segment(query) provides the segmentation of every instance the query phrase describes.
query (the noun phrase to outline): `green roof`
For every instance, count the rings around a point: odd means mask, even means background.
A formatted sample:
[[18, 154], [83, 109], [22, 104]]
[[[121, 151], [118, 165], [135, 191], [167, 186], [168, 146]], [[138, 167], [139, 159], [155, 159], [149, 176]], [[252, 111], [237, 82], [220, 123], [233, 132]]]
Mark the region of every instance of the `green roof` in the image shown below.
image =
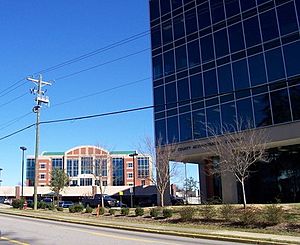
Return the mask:
[[66, 154], [63, 152], [44, 152], [43, 151], [42, 156], [51, 156], [62, 155]]
[[135, 151], [111, 151], [110, 154], [113, 155], [127, 155], [135, 153]]

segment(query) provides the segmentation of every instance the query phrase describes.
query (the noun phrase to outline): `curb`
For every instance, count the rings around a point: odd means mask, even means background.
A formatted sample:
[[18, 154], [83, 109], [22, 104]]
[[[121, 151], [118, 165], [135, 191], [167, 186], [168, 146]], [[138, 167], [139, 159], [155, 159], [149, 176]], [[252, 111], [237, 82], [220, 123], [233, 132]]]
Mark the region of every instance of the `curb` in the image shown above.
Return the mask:
[[87, 225], [97, 227], [111, 228], [115, 229], [131, 231], [140, 232], [147, 232], [156, 234], [160, 234], [176, 236], [194, 238], [199, 238], [204, 239], [224, 241], [231, 242], [237, 242], [255, 244], [270, 245], [268, 244], [277, 245], [286, 245], [295, 244], [295, 241], [281, 241], [270, 239], [271, 240], [266, 239], [246, 238], [238, 236], [222, 235], [215, 235], [204, 233], [192, 233], [176, 231], [167, 230], [163, 230], [148, 228], [143, 228], [131, 226], [111, 224], [99, 223], [95, 223], [92, 221], [72, 220], [65, 218], [64, 219], [47, 216], [39, 216], [32, 214], [11, 213], [0, 210], [0, 213], [13, 216], [20, 216], [35, 219], [48, 220], [74, 224]]

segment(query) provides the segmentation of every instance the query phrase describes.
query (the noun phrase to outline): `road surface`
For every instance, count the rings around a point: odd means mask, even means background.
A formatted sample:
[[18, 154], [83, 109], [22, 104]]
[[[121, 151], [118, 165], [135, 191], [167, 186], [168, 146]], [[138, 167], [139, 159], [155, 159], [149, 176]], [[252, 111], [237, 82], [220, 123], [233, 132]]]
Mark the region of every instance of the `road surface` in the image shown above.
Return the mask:
[[39, 245], [46, 244], [68, 244], [73, 245], [77, 244], [84, 245], [95, 245], [97, 244], [112, 245], [183, 245], [187, 244], [192, 245], [196, 244], [211, 245], [220, 245], [239, 244], [229, 242], [198, 239], [181, 237], [130, 231], [97, 227], [82, 225], [72, 224], [61, 222], [43, 220], [0, 214], [1, 245], [14, 244], [26, 245], [31, 244], [35, 244]]

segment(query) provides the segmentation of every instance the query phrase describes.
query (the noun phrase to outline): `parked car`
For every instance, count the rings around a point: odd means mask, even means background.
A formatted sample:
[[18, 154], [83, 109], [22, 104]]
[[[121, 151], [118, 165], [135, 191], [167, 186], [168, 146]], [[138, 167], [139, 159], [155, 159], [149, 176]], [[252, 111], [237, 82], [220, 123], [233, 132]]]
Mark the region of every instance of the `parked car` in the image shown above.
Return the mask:
[[171, 204], [174, 205], [184, 205], [186, 202], [184, 198], [176, 196], [171, 196]]
[[51, 198], [43, 198], [41, 201], [48, 204], [52, 204], [53, 203], [53, 199]]
[[74, 205], [75, 204], [71, 201], [59, 201], [58, 206], [64, 208], [68, 208]]
[[[82, 203], [84, 206], [85, 207], [89, 206], [92, 207], [97, 207], [100, 203], [101, 205], [101, 194], [97, 194], [93, 197], [86, 197], [82, 199]], [[107, 195], [103, 195], [104, 202], [104, 206], [107, 207], [127, 207], [127, 205], [119, 201], [118, 200]]]
[[3, 202], [4, 204], [11, 205], [12, 203], [12, 199], [5, 198]]

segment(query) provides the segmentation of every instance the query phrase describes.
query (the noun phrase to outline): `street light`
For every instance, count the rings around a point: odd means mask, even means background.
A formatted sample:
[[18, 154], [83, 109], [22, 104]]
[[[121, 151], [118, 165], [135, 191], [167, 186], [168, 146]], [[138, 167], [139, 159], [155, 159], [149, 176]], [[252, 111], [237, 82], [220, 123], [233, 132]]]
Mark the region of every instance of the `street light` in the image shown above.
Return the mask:
[[133, 183], [134, 181], [133, 186], [134, 190], [133, 188], [134, 193], [133, 198], [134, 196], [133, 201], [134, 199], [133, 203], [135, 206], [135, 188], [136, 184], [135, 181], [135, 177], [136, 173], [135, 172], [135, 168], [134, 157], [139, 155], [138, 154], [136, 151], [133, 153], [128, 155], [131, 157], [132, 157], [133, 163]]
[[24, 153], [27, 149], [26, 147], [22, 146], [20, 148], [22, 151], [22, 183], [21, 181], [22, 189], [22, 199], [24, 196], [24, 190], [23, 192], [24, 186]]

